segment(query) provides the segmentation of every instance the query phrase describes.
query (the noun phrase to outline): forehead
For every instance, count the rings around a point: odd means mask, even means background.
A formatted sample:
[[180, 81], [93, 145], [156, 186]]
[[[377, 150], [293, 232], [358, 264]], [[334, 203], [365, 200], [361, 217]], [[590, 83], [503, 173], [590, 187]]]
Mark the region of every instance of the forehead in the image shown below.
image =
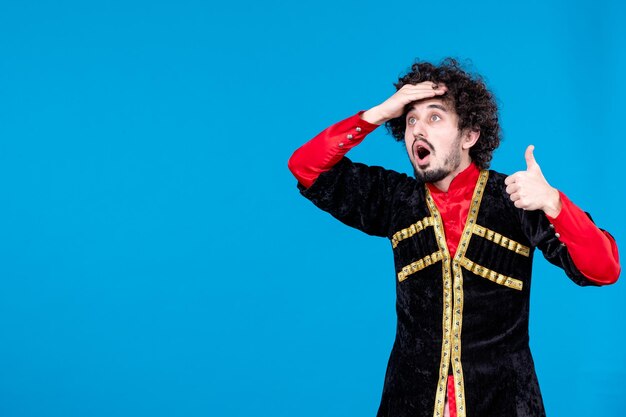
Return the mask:
[[454, 114], [455, 110], [449, 101], [441, 98], [428, 98], [410, 103], [407, 107], [407, 112], [412, 113], [426, 111], [432, 109], [437, 109], [449, 113]]

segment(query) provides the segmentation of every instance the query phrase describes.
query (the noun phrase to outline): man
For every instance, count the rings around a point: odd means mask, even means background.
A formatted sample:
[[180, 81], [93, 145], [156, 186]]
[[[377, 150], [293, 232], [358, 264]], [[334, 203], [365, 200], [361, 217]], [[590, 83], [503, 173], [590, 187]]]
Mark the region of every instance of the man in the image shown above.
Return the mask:
[[[548, 261], [564, 269], [567, 276], [579, 286], [614, 284], [620, 273], [617, 247], [611, 235], [595, 226], [588, 216], [546, 181], [529, 145], [525, 154], [527, 169], [507, 177], [487, 169], [501, 138], [495, 101], [482, 80], [464, 71], [454, 59], [446, 59], [438, 66], [423, 62], [414, 64], [410, 72], [396, 83], [397, 92], [381, 104], [331, 126], [296, 151], [288, 162], [303, 195], [338, 219], [369, 234], [390, 238], [395, 261], [397, 301], [397, 334], [388, 364], [378, 416], [468, 416], [473, 417], [546, 416], [528, 343], [528, 320], [533, 250], [539, 248]], [[404, 140], [416, 178], [388, 170], [352, 162], [343, 155], [384, 122], [396, 140]]]

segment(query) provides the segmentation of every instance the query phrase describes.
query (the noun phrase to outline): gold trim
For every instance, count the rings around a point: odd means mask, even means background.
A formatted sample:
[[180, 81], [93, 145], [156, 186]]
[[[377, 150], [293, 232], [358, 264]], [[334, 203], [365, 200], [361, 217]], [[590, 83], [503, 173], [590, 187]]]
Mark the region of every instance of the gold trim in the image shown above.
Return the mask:
[[450, 264], [450, 255], [447, 246], [443, 224], [441, 216], [427, 187], [426, 188], [426, 201], [434, 221], [434, 230], [437, 243], [443, 258], [442, 267], [443, 289], [443, 307], [442, 340], [441, 357], [439, 369], [438, 385], [436, 392], [434, 412], [434, 417], [443, 417], [447, 387], [448, 368], [450, 363], [451, 329], [452, 305], [452, 284]]
[[482, 226], [475, 224], [473, 227], [473, 233], [477, 235], [495, 243], [505, 248], [523, 256], [528, 257], [530, 253], [530, 249], [526, 246], [519, 243], [496, 232]]
[[506, 276], [484, 267], [464, 257], [460, 258], [460, 264], [465, 268], [475, 274], [482, 277], [501, 285], [517, 290], [522, 290], [523, 286], [523, 282], [514, 278]]
[[[463, 257], [468, 246], [477, 217], [485, 186], [489, 176], [488, 171], [484, 170], [480, 174], [474, 192], [465, 226], [463, 230], [457, 251], [450, 267], [450, 255], [448, 250], [442, 221], [438, 210], [430, 193], [426, 187], [426, 200], [434, 220], [434, 227], [437, 243], [443, 256], [442, 268], [443, 272], [443, 329], [442, 352], [439, 370], [439, 377], [435, 400], [434, 417], [442, 417], [444, 413], [445, 398], [447, 389], [448, 367], [452, 365], [455, 385], [457, 417], [466, 417], [465, 397], [463, 372], [461, 362], [461, 342], [463, 299], [463, 278], [460, 261]], [[450, 299], [453, 293], [454, 299]]]
[[467, 249], [478, 214], [484, 191], [489, 175], [488, 171], [482, 170], [475, 188], [467, 219], [459, 244], [458, 248], [452, 263], [454, 282], [455, 299], [453, 329], [452, 363], [455, 385], [456, 402], [457, 412], [457, 417], [466, 417], [465, 401], [464, 381], [461, 358], [461, 351], [462, 317], [464, 297], [463, 292], [463, 276], [459, 260], [463, 258]]
[[427, 256], [404, 267], [402, 269], [397, 275], [400, 282], [404, 281], [408, 276], [421, 270], [443, 259], [443, 255], [441, 251], [437, 251], [432, 254]]
[[393, 249], [395, 249], [400, 241], [411, 237], [425, 229], [426, 227], [433, 226], [433, 217], [425, 217], [424, 219], [420, 220], [406, 228], [403, 229], [397, 232], [393, 235], [391, 240]]

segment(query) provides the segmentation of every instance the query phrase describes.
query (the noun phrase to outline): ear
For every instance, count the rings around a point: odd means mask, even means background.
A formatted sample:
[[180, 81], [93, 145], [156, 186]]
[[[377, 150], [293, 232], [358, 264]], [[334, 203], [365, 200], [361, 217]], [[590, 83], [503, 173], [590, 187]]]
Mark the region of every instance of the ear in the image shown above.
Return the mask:
[[466, 150], [472, 148], [478, 140], [480, 136], [480, 131], [478, 130], [468, 130], [466, 134], [464, 136], [462, 143], [462, 149]]

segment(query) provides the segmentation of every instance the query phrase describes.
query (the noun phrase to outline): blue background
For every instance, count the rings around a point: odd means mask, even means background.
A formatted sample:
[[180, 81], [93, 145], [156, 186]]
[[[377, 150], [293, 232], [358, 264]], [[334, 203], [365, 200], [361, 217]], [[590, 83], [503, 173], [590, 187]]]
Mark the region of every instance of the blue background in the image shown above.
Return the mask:
[[[286, 163], [293, 150], [330, 124], [379, 103], [393, 92], [392, 82], [417, 58], [437, 60], [449, 55], [472, 60], [472, 68], [483, 75], [500, 101], [505, 140], [495, 156], [493, 168], [510, 173], [525, 168], [523, 151], [530, 142], [547, 179], [586, 210], [624, 246], [626, 235], [622, 214], [625, 198], [622, 171], [626, 154], [624, 142], [625, 5], [616, 1], [540, 2], [387, 2], [327, 1], [301, 3], [283, 1], [222, 3], [158, 1], [2, 1], [0, 14], [0, 415], [9, 417], [82, 416], [374, 416], [395, 331], [393, 264], [389, 242], [346, 228], [300, 196]], [[579, 288], [539, 256], [535, 268], [531, 314], [531, 341], [548, 416], [625, 416], [622, 401], [626, 392], [624, 282], [605, 288]], [[406, 172], [411, 170], [403, 149], [380, 128], [350, 154], [353, 159]]]

